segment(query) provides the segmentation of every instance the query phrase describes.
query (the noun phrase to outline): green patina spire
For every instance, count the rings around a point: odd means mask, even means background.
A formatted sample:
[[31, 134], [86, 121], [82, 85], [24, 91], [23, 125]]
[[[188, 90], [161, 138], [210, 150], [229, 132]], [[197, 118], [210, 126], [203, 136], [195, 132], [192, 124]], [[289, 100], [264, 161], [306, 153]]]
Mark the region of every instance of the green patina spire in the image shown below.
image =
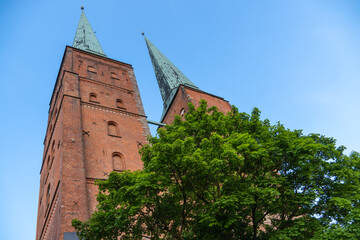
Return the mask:
[[158, 83], [163, 101], [164, 105], [163, 111], [161, 119], [162, 121], [178, 89], [179, 85], [185, 85], [193, 88], [198, 89], [177, 67], [156, 48], [145, 36], [145, 39], [153, 66]]
[[82, 10], [80, 18], [73, 43], [72, 47], [76, 48], [102, 56], [106, 56], [94, 32], [92, 29], [90, 24], [83, 11]]

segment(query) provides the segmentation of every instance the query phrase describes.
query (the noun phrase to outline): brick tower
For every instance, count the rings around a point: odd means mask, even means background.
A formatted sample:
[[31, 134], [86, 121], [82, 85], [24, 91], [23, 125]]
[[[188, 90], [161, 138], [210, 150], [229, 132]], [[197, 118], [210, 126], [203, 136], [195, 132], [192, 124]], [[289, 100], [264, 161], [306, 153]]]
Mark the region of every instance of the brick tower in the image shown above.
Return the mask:
[[207, 101], [208, 107], [215, 106], [221, 111], [225, 113], [231, 111], [231, 106], [229, 102], [220, 97], [208, 93], [201, 90], [196, 86], [166, 57], [145, 37], [145, 41], [148, 49], [151, 60], [158, 83], [163, 101], [163, 111], [161, 119], [161, 122], [165, 124], [170, 124], [174, 121], [175, 114], [182, 116], [185, 114], [188, 109], [188, 103], [191, 102], [197, 107], [199, 106], [199, 102], [202, 98]]
[[137, 170], [142, 168], [142, 163], [138, 151], [142, 144], [146, 143], [146, 137], [150, 134], [133, 69], [131, 65], [107, 58], [100, 45], [83, 11], [82, 11], [72, 47], [66, 46], [62, 61], [50, 102], [48, 124], [44, 144], [44, 151], [41, 172], [36, 238], [38, 240], [77, 239], [70, 221], [75, 218], [86, 220], [97, 206], [95, 196], [97, 189], [94, 185], [95, 179], [106, 179], [108, 174], [112, 171]]
[[[150, 133], [132, 66], [106, 57], [83, 11], [82, 11], [72, 47], [66, 46], [62, 61], [50, 102], [47, 130], [44, 142], [44, 151], [42, 160], [36, 236], [36, 240], [73, 240], [77, 239], [75, 231], [71, 224], [72, 219], [87, 220], [95, 209], [97, 204], [95, 196], [98, 191], [94, 183], [96, 179], [106, 179], [109, 173], [113, 171], [134, 170], [141, 169], [143, 165], [138, 152]], [[164, 103], [161, 119], [162, 124], [171, 124], [175, 114], [182, 115], [187, 111], [189, 101], [198, 107], [200, 99], [205, 99], [209, 106], [217, 106], [223, 113], [231, 110], [230, 104], [222, 98], [202, 91], [196, 86], [146, 38], [145, 39]]]

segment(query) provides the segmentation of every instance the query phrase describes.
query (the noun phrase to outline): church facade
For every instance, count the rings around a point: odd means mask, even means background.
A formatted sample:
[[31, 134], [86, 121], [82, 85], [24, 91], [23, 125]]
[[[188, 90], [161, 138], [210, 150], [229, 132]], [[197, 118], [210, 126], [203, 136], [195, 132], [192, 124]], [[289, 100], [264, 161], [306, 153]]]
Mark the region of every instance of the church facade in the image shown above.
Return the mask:
[[[49, 113], [41, 170], [36, 236], [36, 240], [77, 239], [75, 231], [71, 224], [72, 219], [87, 220], [96, 208], [96, 195], [98, 190], [94, 183], [98, 179], [106, 179], [111, 171], [137, 170], [142, 169], [142, 162], [138, 151], [147, 141], [147, 137], [150, 133], [147, 120], [132, 66], [106, 57], [83, 11], [82, 10], [73, 45], [66, 46], [50, 102], [49, 107]], [[187, 110], [189, 101], [198, 106], [200, 99], [205, 99], [209, 106], [216, 106], [225, 113], [231, 110], [230, 103], [220, 97], [208, 93], [201, 90], [194, 84], [146, 38], [145, 39], [164, 103], [161, 124], [171, 124], [175, 115], [183, 115]]]

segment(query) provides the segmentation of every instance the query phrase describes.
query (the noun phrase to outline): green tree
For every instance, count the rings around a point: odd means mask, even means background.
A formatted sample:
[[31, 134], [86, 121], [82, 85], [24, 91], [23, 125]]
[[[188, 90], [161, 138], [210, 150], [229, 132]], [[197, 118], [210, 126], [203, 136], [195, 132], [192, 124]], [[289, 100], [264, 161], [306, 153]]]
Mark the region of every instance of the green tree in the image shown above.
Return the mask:
[[158, 130], [158, 136], [149, 138], [149, 144], [140, 149], [145, 169], [133, 172], [111, 173], [108, 180], [96, 182], [100, 190], [98, 197], [98, 208], [88, 221], [72, 220], [80, 238], [89, 239], [132, 239], [336, 239], [360, 239], [360, 212], [359, 202], [360, 196], [360, 156], [355, 152], [347, 156], [343, 153], [344, 147], [336, 147], [334, 139], [315, 134], [304, 135], [301, 130], [289, 130], [279, 123], [271, 125], [269, 121], [260, 119], [260, 111], [255, 108], [251, 115], [240, 113], [235, 107], [226, 115], [218, 111], [216, 107], [207, 108], [206, 102], [202, 101], [200, 107], [196, 109], [190, 104], [184, 122], [178, 115], [173, 124]]

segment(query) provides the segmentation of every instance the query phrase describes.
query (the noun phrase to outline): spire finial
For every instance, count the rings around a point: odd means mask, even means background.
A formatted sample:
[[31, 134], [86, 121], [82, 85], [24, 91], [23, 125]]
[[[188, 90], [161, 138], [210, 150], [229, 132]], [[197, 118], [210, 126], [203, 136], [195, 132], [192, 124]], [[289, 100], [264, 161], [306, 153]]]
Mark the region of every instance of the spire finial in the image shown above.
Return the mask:
[[141, 32], [141, 35], [144, 36], [145, 35], [144, 32]]
[[81, 10], [84, 10], [84, 8], [85, 7], [81, 6]]

